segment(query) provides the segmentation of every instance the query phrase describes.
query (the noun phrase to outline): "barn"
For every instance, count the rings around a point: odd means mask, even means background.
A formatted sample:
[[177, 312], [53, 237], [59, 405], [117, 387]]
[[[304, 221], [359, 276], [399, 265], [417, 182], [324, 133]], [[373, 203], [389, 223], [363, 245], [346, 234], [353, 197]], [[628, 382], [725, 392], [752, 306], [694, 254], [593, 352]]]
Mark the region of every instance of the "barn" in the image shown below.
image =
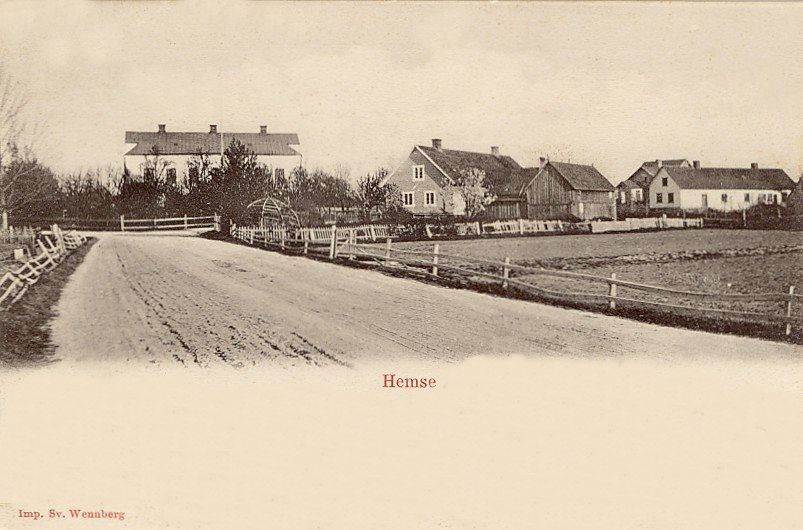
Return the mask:
[[587, 220], [600, 218], [616, 219], [615, 187], [593, 166], [549, 161], [542, 158], [540, 168], [528, 168], [523, 171], [529, 178], [523, 188], [522, 195], [526, 201], [527, 217], [531, 219], [578, 219]]

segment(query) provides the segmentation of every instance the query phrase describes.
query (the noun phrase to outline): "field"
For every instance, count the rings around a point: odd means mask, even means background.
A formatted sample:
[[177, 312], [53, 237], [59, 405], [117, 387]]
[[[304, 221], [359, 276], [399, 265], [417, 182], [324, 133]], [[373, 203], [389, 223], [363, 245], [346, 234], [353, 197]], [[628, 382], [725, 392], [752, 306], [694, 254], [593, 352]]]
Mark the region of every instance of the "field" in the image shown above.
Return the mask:
[[[610, 257], [648, 253], [658, 254], [698, 250], [715, 251], [738, 248], [803, 245], [803, 232], [736, 230], [690, 229], [655, 232], [533, 237], [519, 237], [492, 239], [445, 241], [440, 243], [440, 252], [478, 257], [501, 261], [508, 255], [512, 261], [521, 263], [547, 260], [557, 258]], [[414, 250], [432, 251], [433, 242], [427, 241], [393, 243], [395, 247]]]
[[[507, 256], [514, 263], [590, 273], [606, 277], [615, 272], [618, 278], [674, 288], [718, 292], [786, 292], [791, 284], [803, 290], [803, 232], [731, 230], [678, 230], [661, 232], [560, 236], [447, 241], [439, 243], [441, 253], [486, 259], [501, 262]], [[434, 242], [394, 242], [394, 248], [432, 252]]]
[[[439, 253], [501, 262], [509, 256], [512, 263], [548, 269], [574, 271], [608, 279], [614, 272], [617, 279], [677, 290], [727, 294], [787, 293], [792, 284], [799, 294], [803, 288], [803, 232], [728, 230], [677, 230], [657, 232], [445, 241], [439, 243]], [[647, 293], [620, 285], [618, 296], [653, 303], [679, 305], [668, 320], [637, 308], [631, 316], [663, 323], [766, 336], [766, 329], [749, 330], [729, 325], [717, 318], [700, 320], [684, 313], [693, 308], [753, 312], [765, 315], [780, 315], [784, 310], [783, 303], [776, 301], [724, 301], [695, 299], [662, 293]], [[609, 285], [584, 279], [538, 275], [514, 270], [510, 276], [555, 293], [607, 296]], [[499, 275], [500, 266], [460, 262], [442, 256], [441, 264], [458, 264], [462, 267]], [[434, 242], [395, 242], [394, 248], [432, 253]], [[479, 276], [470, 280], [493, 288], [499, 281]], [[607, 301], [601, 304], [581, 303], [584, 308], [606, 308]], [[779, 330], [780, 326], [771, 326], [771, 334]]]

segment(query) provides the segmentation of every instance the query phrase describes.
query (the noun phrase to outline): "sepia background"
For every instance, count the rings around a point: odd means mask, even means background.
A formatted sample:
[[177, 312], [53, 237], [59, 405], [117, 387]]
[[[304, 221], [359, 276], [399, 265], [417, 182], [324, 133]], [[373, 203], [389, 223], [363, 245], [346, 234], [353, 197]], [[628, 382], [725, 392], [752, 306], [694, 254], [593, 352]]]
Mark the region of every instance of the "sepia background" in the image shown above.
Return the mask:
[[[595, 528], [803, 528], [803, 362], [786, 358], [727, 359], [727, 351], [707, 358], [692, 342], [683, 361], [659, 355], [589, 357], [583, 352], [557, 358], [477, 357], [458, 364], [371, 362], [354, 369], [239, 370], [151, 368], [113, 362], [0, 373], [0, 528]], [[122, 162], [124, 130], [150, 130], [165, 122], [170, 130], [203, 130], [212, 122], [227, 130], [251, 130], [266, 122], [272, 132], [299, 132], [307, 165], [349, 164], [353, 174], [401, 159], [410, 145], [442, 136], [445, 145], [485, 151], [493, 144], [529, 165], [542, 153], [581, 163], [594, 161], [615, 183], [656, 152], [698, 158], [715, 165], [781, 167], [795, 178], [803, 169], [801, 4], [551, 3], [412, 4], [139, 2], [1, 2], [0, 53], [4, 65], [29, 88], [38, 117], [47, 125], [48, 163], [66, 170]], [[125, 521], [28, 521], [17, 517], [19, 509], [46, 512], [49, 508], [124, 511]], [[437, 378], [438, 387], [426, 390], [385, 389], [381, 386], [384, 373]]]
[[225, 131], [255, 131], [266, 122], [269, 132], [298, 132], [307, 166], [347, 165], [355, 176], [380, 165], [393, 167], [405, 157], [410, 145], [443, 137], [444, 147], [486, 152], [493, 144], [526, 166], [537, 165], [538, 155], [579, 163], [592, 163], [615, 184], [630, 175], [639, 162], [657, 157], [698, 159], [708, 167], [749, 167], [750, 162], [784, 169], [795, 179], [803, 169], [803, 111], [799, 88], [803, 82], [800, 29], [803, 7], [800, 3], [642, 3], [431, 3], [113, 2], [0, 2], [0, 56], [31, 92], [31, 100], [48, 126], [51, 156], [44, 162], [62, 171], [122, 163], [125, 130], [155, 131], [158, 123], [166, 123], [168, 131], [205, 131], [211, 122]]

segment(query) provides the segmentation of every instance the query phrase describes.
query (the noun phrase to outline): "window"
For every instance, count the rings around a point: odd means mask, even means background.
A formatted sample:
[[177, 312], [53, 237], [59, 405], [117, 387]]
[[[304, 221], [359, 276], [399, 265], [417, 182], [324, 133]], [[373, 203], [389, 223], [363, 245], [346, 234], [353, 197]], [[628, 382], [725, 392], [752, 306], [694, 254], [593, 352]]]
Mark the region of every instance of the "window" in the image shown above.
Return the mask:
[[404, 206], [414, 206], [414, 193], [412, 192], [406, 192], [404, 193], [403, 194], [403, 202]]
[[657, 193], [656, 196], [656, 203], [658, 203], [659, 204], [663, 202], [663, 194], [661, 193]]
[[744, 196], [744, 201], [747, 203], [751, 202], [750, 201], [750, 195], [749, 193], [745, 193]]
[[662, 180], [662, 185], [663, 187], [667, 187], [668, 185], [668, 177], [663, 177]]
[[189, 171], [188, 171], [190, 180], [191, 179], [197, 179], [199, 176], [198, 166], [193, 164], [189, 166]]
[[283, 179], [285, 176], [285, 170], [282, 168], [276, 168], [274, 174], [276, 179]]
[[772, 194], [772, 203], [774, 204], [778, 204], [778, 196], [776, 194]]
[[667, 202], [670, 203], [674, 203], [674, 193], [668, 193], [667, 196]]
[[621, 204], [625, 204], [626, 202], [626, 193], [625, 191], [621, 191], [620, 194], [620, 202]]
[[413, 179], [416, 180], [422, 180], [424, 177], [424, 167], [425, 166], [422, 165], [418, 166], [413, 166]]
[[425, 205], [430, 206], [435, 204], [435, 192], [426, 192], [425, 195]]
[[721, 196], [721, 200], [723, 203], [727, 203], [728, 199], [728, 195], [727, 193], [723, 193]]
[[167, 171], [167, 177], [168, 181], [175, 182], [176, 178], [176, 169], [174, 168], [168, 168]]
[[643, 198], [642, 189], [634, 189], [633, 192], [633, 196], [635, 201], [639, 202], [643, 201]]

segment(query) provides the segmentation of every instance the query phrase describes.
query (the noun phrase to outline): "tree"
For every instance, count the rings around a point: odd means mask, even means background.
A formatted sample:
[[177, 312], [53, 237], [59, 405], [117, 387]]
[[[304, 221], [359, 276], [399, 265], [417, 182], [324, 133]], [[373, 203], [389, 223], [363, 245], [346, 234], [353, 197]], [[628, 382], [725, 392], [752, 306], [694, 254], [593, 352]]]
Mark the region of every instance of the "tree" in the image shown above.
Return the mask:
[[218, 211], [226, 217], [240, 223], [247, 219], [247, 208], [248, 204], [269, 194], [270, 182], [266, 168], [257, 162], [257, 157], [253, 151], [234, 138], [224, 152], [221, 163], [221, 167], [212, 171], [211, 179], [212, 187], [212, 202]]
[[4, 64], [0, 63], [0, 212], [3, 228], [8, 227], [8, 216], [11, 212], [25, 210], [31, 211], [40, 208], [42, 204], [51, 200], [57, 195], [58, 183], [50, 170], [38, 162], [33, 152], [33, 145], [37, 132], [27, 115], [28, 98], [20, 83], [13, 79]]
[[486, 175], [483, 170], [476, 168], [465, 168], [458, 171], [456, 182], [452, 185], [446, 187], [444, 191], [446, 196], [451, 196], [455, 191], [461, 197], [465, 205], [465, 216], [470, 219], [475, 218], [485, 210], [486, 206], [493, 202], [497, 198], [490, 191], [485, 182]]
[[71, 173], [60, 178], [60, 191], [59, 208], [66, 216], [73, 217], [96, 218], [110, 218], [116, 215], [115, 205], [116, 195], [119, 190], [119, 170], [110, 166], [105, 169], [101, 168], [91, 171]]
[[384, 168], [380, 168], [371, 173], [366, 175], [359, 179], [355, 195], [356, 200], [361, 210], [363, 218], [370, 221], [371, 215], [374, 210], [386, 205], [388, 199], [393, 189], [392, 186], [382, 185], [388, 174], [388, 170]]

